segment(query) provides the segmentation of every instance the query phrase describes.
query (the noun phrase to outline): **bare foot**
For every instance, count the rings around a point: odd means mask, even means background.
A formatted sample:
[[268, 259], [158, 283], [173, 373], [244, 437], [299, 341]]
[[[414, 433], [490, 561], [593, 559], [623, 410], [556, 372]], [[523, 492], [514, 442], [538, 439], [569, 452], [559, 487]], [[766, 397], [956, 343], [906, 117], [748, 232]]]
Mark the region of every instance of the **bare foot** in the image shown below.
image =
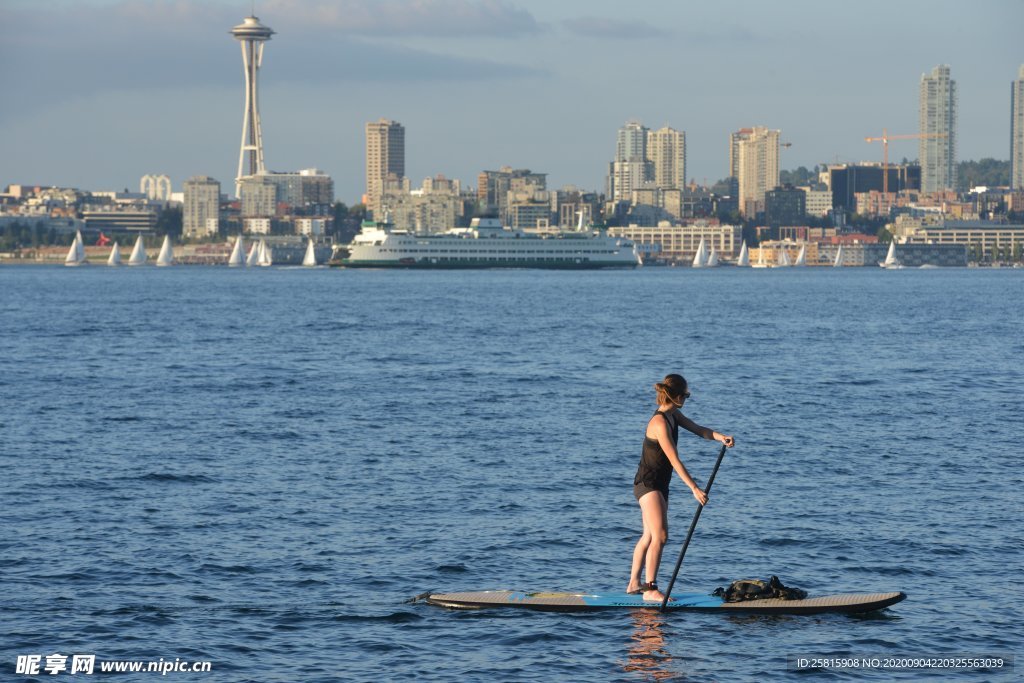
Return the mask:
[[634, 579], [629, 581], [626, 591], [627, 594], [633, 594], [639, 592], [641, 585], [639, 581]]
[[[660, 603], [664, 601], [665, 597], [663, 593], [659, 590], [648, 590], [643, 593], [643, 600], [646, 602], [656, 602]], [[671, 602], [673, 599], [668, 600]]]

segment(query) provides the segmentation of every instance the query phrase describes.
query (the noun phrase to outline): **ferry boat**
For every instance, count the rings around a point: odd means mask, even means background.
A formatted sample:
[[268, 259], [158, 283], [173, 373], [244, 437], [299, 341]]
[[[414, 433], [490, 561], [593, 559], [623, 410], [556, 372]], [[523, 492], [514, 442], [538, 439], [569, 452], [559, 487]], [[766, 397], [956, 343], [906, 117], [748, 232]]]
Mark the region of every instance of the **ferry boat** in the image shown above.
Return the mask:
[[633, 268], [641, 263], [635, 244], [627, 239], [611, 237], [600, 231], [588, 231], [578, 227], [575, 231], [525, 232], [505, 228], [497, 218], [473, 218], [469, 228], [458, 228], [442, 233], [421, 235], [402, 230], [392, 230], [387, 223], [364, 221], [360, 232], [342, 254], [331, 262], [346, 267], [398, 268], [527, 268], [572, 269]]

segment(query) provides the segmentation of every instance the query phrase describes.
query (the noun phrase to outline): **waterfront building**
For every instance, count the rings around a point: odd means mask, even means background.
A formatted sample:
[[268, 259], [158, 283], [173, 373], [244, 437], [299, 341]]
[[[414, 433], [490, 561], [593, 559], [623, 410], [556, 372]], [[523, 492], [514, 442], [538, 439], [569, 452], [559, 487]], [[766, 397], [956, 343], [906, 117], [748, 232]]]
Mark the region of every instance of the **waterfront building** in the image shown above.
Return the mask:
[[271, 233], [272, 219], [268, 217], [248, 217], [243, 219], [244, 232], [248, 234], [253, 234], [268, 235]]
[[386, 181], [391, 178], [401, 181], [405, 178], [405, 129], [400, 123], [383, 118], [375, 122], [367, 122], [366, 127], [366, 194], [364, 201], [369, 212], [379, 212], [381, 199]]
[[108, 233], [119, 232], [153, 232], [157, 222], [157, 215], [155, 211], [144, 209], [134, 209], [111, 206], [92, 210], [82, 210], [82, 218], [85, 229], [89, 232], [97, 233], [102, 232]]
[[675, 130], [667, 126], [655, 131], [648, 131], [647, 136], [647, 157], [651, 163], [652, 181], [657, 188], [685, 190], [686, 182], [686, 151], [685, 132]]
[[324, 218], [303, 217], [296, 218], [294, 222], [296, 234], [317, 238], [321, 237], [325, 234], [327, 222]]
[[240, 40], [245, 78], [245, 102], [242, 129], [242, 136], [238, 168], [236, 176], [236, 194], [240, 195], [241, 179], [246, 175], [250, 176], [266, 173], [265, 169], [261, 125], [258, 107], [258, 72], [261, 67], [264, 45], [275, 32], [268, 27], [260, 23], [257, 17], [249, 16], [244, 19], [242, 24], [234, 27], [231, 32], [235, 40]]
[[764, 210], [765, 193], [779, 185], [779, 155], [781, 131], [769, 129], [765, 127], [755, 127], [740, 130], [730, 136], [730, 174], [737, 179], [739, 212], [744, 216], [751, 217]]
[[926, 194], [956, 188], [957, 180], [956, 149], [957, 96], [955, 81], [951, 79], [949, 65], [935, 66], [930, 75], [922, 74], [920, 83], [919, 112], [920, 133], [924, 136], [919, 139], [919, 158], [922, 170], [921, 190]]
[[609, 236], [626, 238], [634, 242], [641, 253], [652, 254], [659, 260], [670, 262], [690, 263], [697, 251], [701, 241], [704, 240], [708, 249], [714, 248], [721, 258], [735, 258], [738, 254], [742, 240], [742, 226], [722, 225], [714, 221], [697, 221], [687, 225], [669, 225], [666, 221], [656, 226], [629, 225], [622, 227], [612, 227], [607, 230]]
[[887, 226], [893, 234], [900, 235], [908, 244], [949, 245], [961, 245], [970, 251], [972, 260], [1021, 260], [1024, 249], [1024, 224], [1012, 224], [978, 220], [963, 221], [955, 220], [942, 220], [934, 223], [903, 221], [894, 225]]
[[183, 183], [184, 199], [182, 210], [182, 224], [184, 237], [189, 238], [205, 237], [218, 232], [217, 222], [219, 218], [221, 186], [219, 182], [210, 176], [192, 176]]
[[1024, 65], [1020, 65], [1018, 77], [1012, 84], [1011, 97], [1011, 147], [1010, 151], [1011, 173], [1011, 189], [1024, 189]]

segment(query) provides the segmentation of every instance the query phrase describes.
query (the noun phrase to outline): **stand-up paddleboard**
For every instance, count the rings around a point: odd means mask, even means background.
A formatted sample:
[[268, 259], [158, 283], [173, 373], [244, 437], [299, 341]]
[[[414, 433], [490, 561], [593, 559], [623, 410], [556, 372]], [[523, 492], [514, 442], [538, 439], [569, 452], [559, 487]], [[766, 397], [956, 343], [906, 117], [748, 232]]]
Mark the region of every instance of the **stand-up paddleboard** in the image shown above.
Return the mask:
[[[642, 595], [621, 593], [588, 594], [584, 593], [493, 591], [472, 591], [448, 593], [429, 593], [418, 597], [433, 605], [458, 609], [475, 609], [504, 607], [566, 612], [617, 609], [661, 609], [661, 601], [644, 601]], [[722, 598], [708, 594], [686, 593], [673, 595], [665, 610], [684, 610], [726, 613], [785, 614], [804, 615], [826, 613], [863, 613], [882, 609], [902, 601], [907, 596], [902, 592], [841, 594], [795, 600], [765, 599], [726, 603]]]

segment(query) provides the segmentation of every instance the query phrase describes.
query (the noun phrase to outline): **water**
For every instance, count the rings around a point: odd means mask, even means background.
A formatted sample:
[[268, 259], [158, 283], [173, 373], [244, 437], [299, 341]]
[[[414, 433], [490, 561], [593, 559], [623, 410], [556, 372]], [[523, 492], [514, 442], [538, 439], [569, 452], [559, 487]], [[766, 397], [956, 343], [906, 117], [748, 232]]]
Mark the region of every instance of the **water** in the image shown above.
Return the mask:
[[[787, 657], [1014, 655], [1024, 641], [1016, 595], [1022, 561], [1021, 493], [1022, 271], [829, 269], [779, 271], [647, 269], [630, 272], [410, 272], [279, 269], [0, 267], [0, 394], [2, 670], [11, 677], [18, 654], [95, 654], [98, 660], [210, 660], [213, 674], [175, 674], [178, 680], [257, 681], [622, 681], [670, 679], [738, 681], [788, 678]], [[738, 439], [720, 471], [676, 588], [707, 592], [736, 578], [778, 576], [814, 594], [903, 589], [910, 598], [886, 612], [868, 616], [746, 617], [693, 614], [454, 612], [402, 601], [427, 589], [617, 590], [624, 588], [641, 517], [630, 490], [656, 379], [681, 371], [691, 382], [690, 417]], [[664, 584], [695, 504], [676, 480], [670, 510], [673, 533], [661, 571]], [[683, 434], [681, 456], [699, 480], [707, 479], [717, 446]], [[921, 680], [929, 671], [845, 671], [825, 678]], [[982, 680], [1015, 675], [1005, 671], [960, 674]]]

